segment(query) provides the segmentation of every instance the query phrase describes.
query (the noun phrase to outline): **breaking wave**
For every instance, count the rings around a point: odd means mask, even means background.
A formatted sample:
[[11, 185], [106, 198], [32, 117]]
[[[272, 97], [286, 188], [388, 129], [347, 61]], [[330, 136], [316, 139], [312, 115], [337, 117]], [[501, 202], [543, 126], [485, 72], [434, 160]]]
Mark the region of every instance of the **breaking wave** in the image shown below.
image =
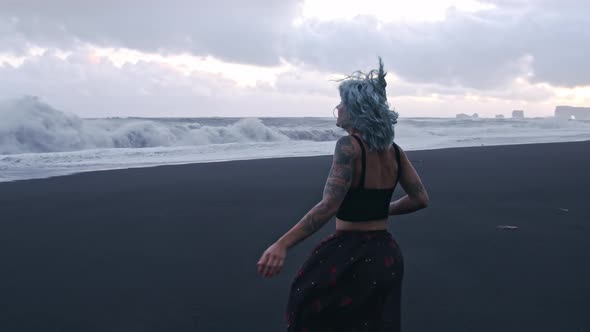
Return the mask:
[[215, 144], [261, 142], [272, 142], [293, 140], [334, 141], [344, 134], [334, 129], [295, 128], [284, 128], [267, 126], [259, 118], [242, 118], [229, 122], [206, 125], [190, 119], [147, 119], [143, 118], [85, 119], [58, 110], [32, 96], [29, 96], [6, 102], [0, 104], [0, 154], [11, 154], [71, 151], [102, 148], [132, 148], [189, 146]]

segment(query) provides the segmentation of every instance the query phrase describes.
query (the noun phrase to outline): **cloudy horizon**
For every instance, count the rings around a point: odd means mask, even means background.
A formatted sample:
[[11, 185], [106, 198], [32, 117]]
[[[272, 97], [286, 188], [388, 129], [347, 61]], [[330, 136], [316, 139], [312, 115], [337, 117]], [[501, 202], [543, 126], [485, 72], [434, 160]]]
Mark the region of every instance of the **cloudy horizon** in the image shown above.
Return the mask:
[[482, 117], [509, 116], [514, 109], [524, 109], [527, 117], [552, 116], [557, 105], [590, 106], [590, 70], [585, 55], [590, 53], [589, 4], [583, 1], [517, 0], [476, 0], [413, 1], [409, 4], [370, 0], [361, 3], [324, 0], [308, 1], [250, 1], [247, 8], [239, 1], [223, 0], [208, 4], [179, 0], [163, 2], [128, 1], [121, 5], [114, 1], [87, 3], [63, 0], [47, 2], [25, 1], [2, 1], [0, 10], [0, 99], [18, 98], [24, 95], [34, 95], [56, 108], [83, 117], [210, 117], [293, 117], [306, 116], [331, 117], [333, 106], [339, 102], [336, 79], [358, 70], [367, 71], [377, 66], [377, 55], [383, 58], [388, 75], [388, 100], [402, 117], [453, 117], [458, 113], [477, 113]]

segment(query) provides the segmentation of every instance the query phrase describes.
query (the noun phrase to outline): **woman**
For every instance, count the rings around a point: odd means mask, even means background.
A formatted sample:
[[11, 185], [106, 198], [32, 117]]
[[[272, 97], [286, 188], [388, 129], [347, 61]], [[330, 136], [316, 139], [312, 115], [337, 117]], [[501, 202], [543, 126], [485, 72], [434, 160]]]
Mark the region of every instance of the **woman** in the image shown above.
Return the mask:
[[[337, 107], [338, 112], [337, 125], [350, 134], [337, 140], [331, 169], [324, 188], [322, 200], [316, 205], [290, 230], [264, 252], [258, 263], [258, 272], [267, 278], [279, 273], [285, 259], [287, 250], [317, 231], [336, 215], [336, 231], [321, 241], [312, 251], [292, 283], [285, 318], [290, 332], [340, 331], [400, 331], [400, 301], [403, 272], [402, 254], [396, 242], [387, 229], [388, 216], [408, 213], [427, 207], [429, 197], [417, 173], [405, 154], [393, 141], [398, 114], [389, 110], [385, 89], [386, 85], [383, 63], [379, 57], [379, 69], [365, 74], [357, 72], [343, 80], [339, 86], [341, 102]], [[391, 196], [398, 181], [408, 195], [392, 203]]]

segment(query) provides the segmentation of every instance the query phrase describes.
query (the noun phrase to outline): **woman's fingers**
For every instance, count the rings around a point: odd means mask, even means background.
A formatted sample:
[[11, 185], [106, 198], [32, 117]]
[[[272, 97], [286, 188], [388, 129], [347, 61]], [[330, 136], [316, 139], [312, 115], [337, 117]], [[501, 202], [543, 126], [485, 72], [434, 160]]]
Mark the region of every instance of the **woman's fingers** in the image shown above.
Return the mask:
[[283, 260], [267, 254], [262, 257], [258, 264], [258, 273], [265, 277], [270, 277], [274, 275], [279, 273], [285, 260]]
[[266, 266], [265, 273], [265, 277], [269, 277], [273, 275], [273, 271], [276, 263], [275, 262], [276, 260], [277, 259], [272, 256], [271, 256]]
[[265, 253], [261, 258], [258, 263], [258, 272], [260, 275], [264, 275], [264, 273], [268, 260], [269, 256]]
[[271, 267], [272, 262], [272, 258], [271, 254], [265, 253], [262, 258], [259, 262], [259, 274], [266, 277], [268, 276], [271, 270], [272, 266]]
[[275, 268], [274, 273], [275, 274], [276, 274], [280, 273], [282, 266], [284, 262], [284, 260], [279, 259]]
[[277, 263], [278, 262], [276, 258], [273, 257], [269, 263], [270, 264], [268, 264], [267, 275], [265, 276], [270, 277], [275, 274]]
[[274, 275], [279, 273], [286, 257], [286, 248], [277, 243], [275, 243], [268, 248], [263, 254], [257, 264], [258, 266], [258, 273], [265, 277], [270, 277]]
[[279, 273], [282, 267], [284, 260], [282, 260], [278, 258], [275, 258], [271, 263], [271, 269], [269, 277], [270, 276], [275, 275]]

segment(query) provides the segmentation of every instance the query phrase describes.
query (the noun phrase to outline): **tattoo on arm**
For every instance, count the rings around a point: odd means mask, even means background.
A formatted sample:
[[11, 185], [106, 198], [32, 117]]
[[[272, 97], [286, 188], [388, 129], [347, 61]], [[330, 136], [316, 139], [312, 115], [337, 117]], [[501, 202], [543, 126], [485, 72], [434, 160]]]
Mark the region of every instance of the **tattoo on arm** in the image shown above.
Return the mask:
[[353, 176], [354, 154], [354, 148], [350, 137], [346, 136], [339, 139], [336, 145], [332, 166], [324, 188], [322, 201], [315, 206], [302, 220], [304, 231], [309, 234], [313, 233], [322, 227], [333, 215], [335, 211], [344, 198], [351, 184]]
[[304, 231], [308, 234], [312, 234], [318, 230], [329, 220], [330, 216], [330, 212], [328, 208], [325, 204], [321, 202], [315, 206], [309, 213], [305, 215], [301, 222], [303, 226]]
[[321, 228], [330, 218], [332, 213], [324, 202], [320, 202], [315, 206], [288, 232], [277, 241], [281, 242], [289, 248], [294, 246]]
[[323, 201], [332, 205], [341, 203], [350, 187], [353, 178], [354, 156], [354, 147], [350, 137], [346, 136], [339, 139], [336, 145], [333, 162], [323, 193]]

